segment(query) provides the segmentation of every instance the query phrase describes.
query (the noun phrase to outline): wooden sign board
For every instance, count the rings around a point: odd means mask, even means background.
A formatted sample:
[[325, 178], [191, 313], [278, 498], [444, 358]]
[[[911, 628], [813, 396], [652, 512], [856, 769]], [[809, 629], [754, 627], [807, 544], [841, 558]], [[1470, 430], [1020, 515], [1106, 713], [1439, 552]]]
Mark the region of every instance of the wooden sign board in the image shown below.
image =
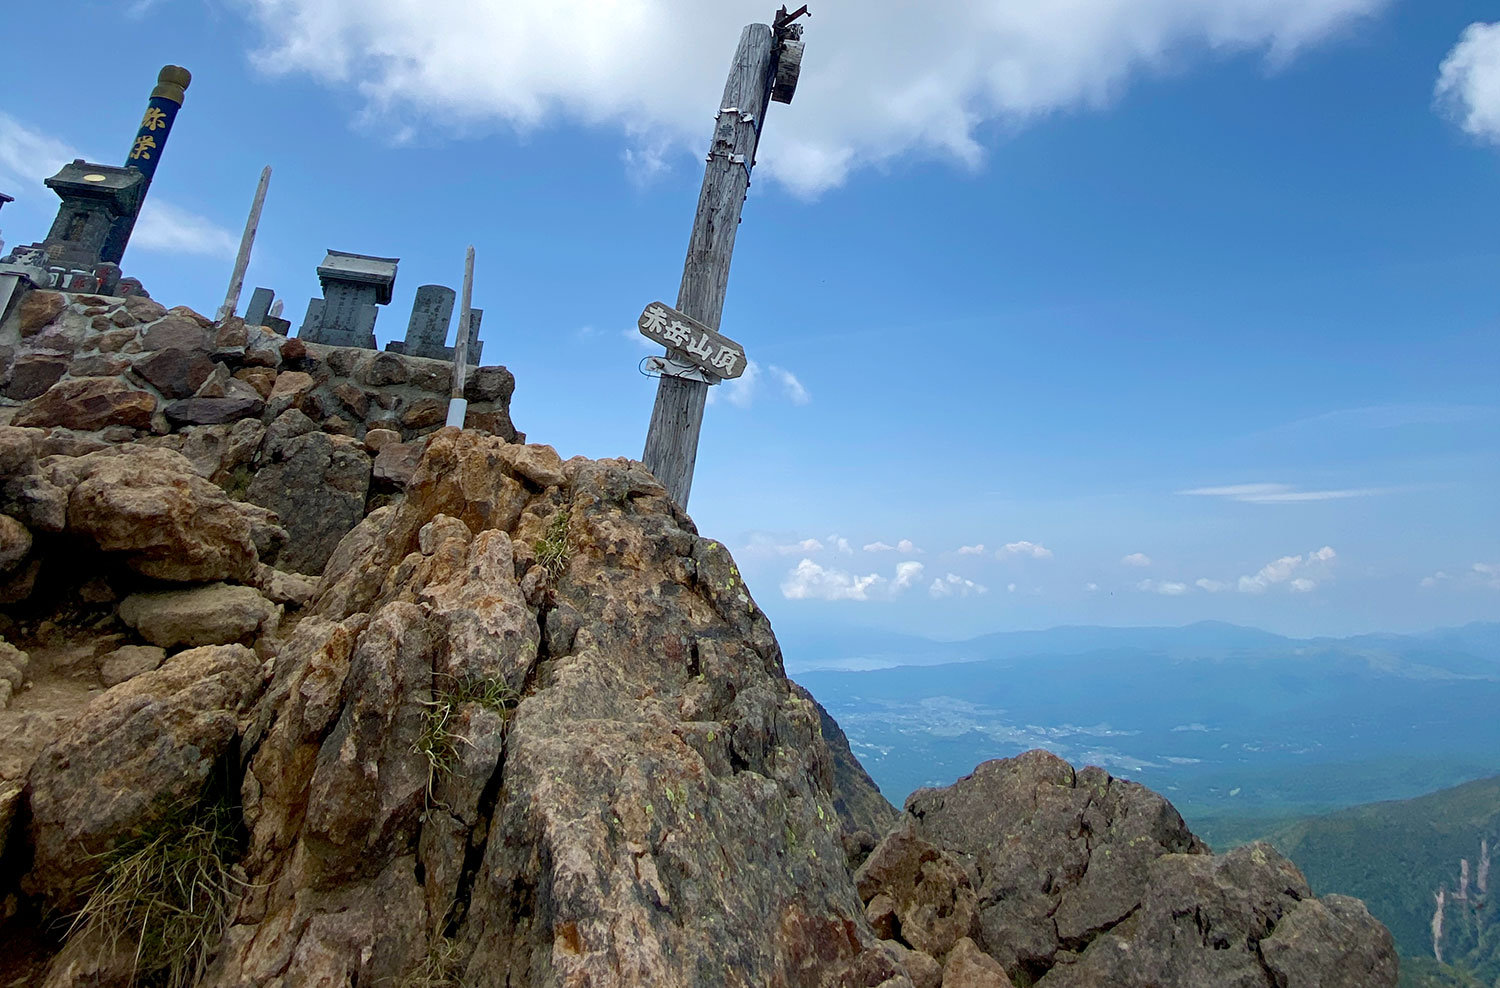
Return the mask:
[[722, 379], [732, 379], [741, 376], [746, 368], [747, 361], [743, 348], [737, 343], [661, 302], [653, 302], [645, 308], [638, 321], [639, 330], [646, 337], [682, 354], [689, 361], [709, 374]]

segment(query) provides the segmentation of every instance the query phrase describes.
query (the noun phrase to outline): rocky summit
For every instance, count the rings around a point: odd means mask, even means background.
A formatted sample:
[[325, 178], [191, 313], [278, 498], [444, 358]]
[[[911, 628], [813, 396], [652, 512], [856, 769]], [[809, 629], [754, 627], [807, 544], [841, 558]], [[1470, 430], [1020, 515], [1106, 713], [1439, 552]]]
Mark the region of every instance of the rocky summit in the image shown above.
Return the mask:
[[640, 462], [560, 457], [510, 427], [508, 371], [485, 367], [468, 386], [486, 406], [468, 430], [441, 428], [428, 403], [448, 385], [433, 361], [285, 341], [264, 330], [128, 301], [33, 292], [0, 328], [6, 400], [0, 435], [0, 985], [48, 986], [747, 986], [867, 988], [1395, 986], [1392, 939], [1356, 899], [1314, 896], [1298, 870], [1265, 844], [1214, 857], [1165, 799], [1136, 784], [1038, 752], [983, 764], [948, 788], [914, 792], [900, 813], [881, 797], [828, 713], [786, 676], [775, 636], [723, 545], [703, 536]]

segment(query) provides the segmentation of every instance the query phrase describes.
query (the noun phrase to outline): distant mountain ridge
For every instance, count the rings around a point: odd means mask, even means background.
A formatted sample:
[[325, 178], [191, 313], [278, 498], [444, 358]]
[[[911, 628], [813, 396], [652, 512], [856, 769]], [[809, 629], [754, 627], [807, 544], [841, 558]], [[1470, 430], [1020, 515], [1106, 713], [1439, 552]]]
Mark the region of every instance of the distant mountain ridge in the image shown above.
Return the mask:
[[1257, 835], [1279, 849], [1302, 870], [1317, 895], [1335, 893], [1359, 897], [1391, 931], [1403, 956], [1418, 963], [1403, 963], [1403, 984], [1463, 984], [1463, 980], [1446, 980], [1432, 958], [1432, 923], [1437, 889], [1445, 888], [1449, 911], [1445, 925], [1445, 959], [1463, 965], [1486, 986], [1500, 978], [1500, 933], [1493, 880], [1489, 883], [1490, 901], [1474, 912], [1476, 919], [1488, 915], [1488, 922], [1471, 922], [1469, 916], [1455, 908], [1453, 897], [1462, 885], [1460, 861], [1467, 859], [1474, 879], [1467, 898], [1474, 904], [1484, 899], [1479, 890], [1481, 842], [1485, 840], [1492, 855], [1500, 849], [1500, 776], [1493, 776], [1415, 798], [1354, 806], [1332, 813], [1283, 823]]

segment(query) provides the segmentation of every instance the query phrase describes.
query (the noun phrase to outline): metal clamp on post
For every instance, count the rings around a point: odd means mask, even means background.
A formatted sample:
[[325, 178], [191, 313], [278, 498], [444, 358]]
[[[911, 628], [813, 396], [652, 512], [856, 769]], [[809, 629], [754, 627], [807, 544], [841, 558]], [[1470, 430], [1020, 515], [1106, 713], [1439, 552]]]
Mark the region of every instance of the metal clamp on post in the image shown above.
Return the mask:
[[720, 378], [693, 365], [668, 356], [653, 356], [645, 358], [642, 364], [642, 373], [652, 377], [671, 377], [694, 381], [711, 385], [719, 383]]

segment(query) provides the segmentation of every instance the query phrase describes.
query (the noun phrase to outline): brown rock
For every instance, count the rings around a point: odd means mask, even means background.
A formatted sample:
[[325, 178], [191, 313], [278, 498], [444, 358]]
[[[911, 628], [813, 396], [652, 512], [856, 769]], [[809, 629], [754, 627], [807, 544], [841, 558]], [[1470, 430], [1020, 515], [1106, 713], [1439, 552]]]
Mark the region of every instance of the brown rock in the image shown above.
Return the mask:
[[23, 878], [23, 888], [44, 898], [50, 906], [66, 910], [75, 904], [79, 885], [102, 868], [112, 847], [198, 797], [219, 759], [229, 752], [237, 734], [237, 718], [260, 690], [260, 670], [255, 653], [241, 646], [218, 646], [185, 651], [157, 670], [142, 674], [103, 693], [37, 757], [28, 779], [30, 811], [29, 835], [34, 857], [32, 870]]
[[865, 919], [880, 938], [886, 940], [896, 940], [900, 935], [900, 923], [895, 902], [887, 893], [879, 892], [867, 903], [864, 912]]
[[127, 306], [122, 306], [115, 309], [110, 315], [110, 321], [115, 327], [125, 328], [137, 325], [139, 320], [132, 314]]
[[262, 367], [245, 367], [235, 372], [234, 377], [250, 385], [263, 398], [268, 399], [274, 390], [274, 385], [277, 378], [277, 373], [274, 369]]
[[286, 339], [280, 345], [280, 353], [283, 361], [294, 363], [301, 361], [307, 356], [308, 351], [305, 343], [299, 339]]
[[165, 649], [155, 646], [127, 645], [114, 650], [102, 657], [100, 669], [100, 679], [107, 688], [114, 686], [160, 667], [165, 659]]
[[167, 310], [169, 316], [177, 317], [192, 321], [202, 329], [211, 329], [214, 325], [212, 320], [186, 306], [176, 306]]
[[433, 398], [417, 398], [410, 402], [400, 416], [400, 422], [406, 429], [420, 429], [440, 424], [445, 421], [448, 402]]
[[321, 425], [322, 431], [334, 435], [354, 438], [358, 433], [353, 423], [341, 416], [335, 415], [325, 419]]
[[32, 546], [32, 536], [25, 526], [8, 515], [0, 515], [0, 572], [9, 572], [15, 569], [28, 554]]
[[262, 327], [251, 331], [250, 339], [241, 358], [242, 362], [248, 366], [256, 366], [276, 369], [280, 367], [282, 362], [282, 347], [285, 341], [271, 330]]
[[59, 382], [44, 394], [30, 402], [14, 420], [16, 426], [58, 426], [87, 431], [93, 431], [112, 425], [124, 425], [140, 429], [149, 429], [158, 401], [151, 393], [131, 388], [119, 378], [87, 378]]
[[373, 477], [375, 481], [403, 486], [409, 481], [425, 449], [426, 443], [418, 441], [408, 443], [390, 443], [380, 447], [373, 464]]
[[57, 383], [68, 370], [68, 361], [65, 356], [51, 353], [32, 353], [23, 355], [14, 361], [4, 391], [6, 397], [18, 400], [29, 400], [40, 396]]
[[143, 295], [129, 295], [125, 297], [124, 308], [132, 317], [141, 322], [152, 322], [161, 318], [167, 314], [166, 308], [148, 297]]
[[515, 430], [506, 410], [483, 411], [482, 407], [470, 406], [467, 412], [465, 427], [472, 430], [482, 431], [514, 443], [525, 443], [525, 436]]
[[451, 393], [452, 367], [450, 363], [424, 358], [408, 358], [407, 364], [408, 372], [408, 384], [417, 389], [446, 396]]
[[82, 357], [76, 358], [68, 364], [67, 371], [74, 377], [111, 377], [120, 375], [130, 368], [130, 362], [125, 358], [109, 352], [103, 352]]
[[542, 488], [561, 486], [565, 481], [560, 458], [552, 446], [540, 445], [506, 444], [500, 448], [499, 454], [502, 462], [513, 475], [523, 478]]
[[252, 587], [217, 583], [183, 590], [132, 594], [121, 601], [119, 617], [150, 643], [165, 648], [248, 642], [275, 622], [278, 609]]
[[913, 950], [898, 942], [890, 941], [881, 945], [890, 952], [908, 975], [914, 988], [941, 988], [943, 981], [943, 966], [935, 959], [921, 951]]
[[369, 410], [370, 398], [362, 389], [346, 381], [335, 385], [332, 389], [333, 394], [353, 415], [356, 420], [363, 420]]
[[364, 440], [366, 449], [373, 453], [377, 453], [384, 447], [401, 441], [401, 434], [394, 430], [382, 428], [369, 428], [366, 433]]
[[114, 330], [100, 334], [95, 341], [96, 349], [102, 353], [118, 353], [125, 349], [127, 344], [134, 343], [138, 338], [138, 332], [134, 329], [126, 329]]
[[250, 331], [242, 319], [238, 317], [231, 317], [217, 327], [214, 337], [214, 349], [219, 350], [225, 350], [243, 348], [250, 342]]
[[34, 290], [25, 295], [16, 307], [16, 318], [20, 333], [24, 337], [30, 336], [51, 323], [61, 315], [66, 305], [66, 300], [62, 294], [54, 291]]
[[151, 351], [134, 362], [133, 370], [168, 398], [189, 398], [209, 379], [216, 366], [202, 350], [169, 348]]
[[148, 327], [140, 339], [145, 350], [175, 349], [193, 351], [206, 351], [208, 347], [208, 334], [198, 321], [176, 314], [178, 310], [174, 309], [172, 314], [165, 316]]
[[1359, 899], [1338, 895], [1326, 895], [1318, 899], [1307, 899], [1294, 906], [1269, 936], [1259, 941], [1260, 951], [1277, 984], [1326, 988], [1363, 988], [1398, 984], [1398, 964], [1393, 938], [1382, 924], [1373, 918]]
[[1012, 988], [1012, 984], [1005, 971], [995, 960], [987, 955], [970, 939], [965, 937], [954, 947], [943, 968], [942, 979], [942, 988]]
[[876, 848], [855, 874], [854, 879], [861, 898], [871, 902], [882, 893], [893, 901], [901, 939], [915, 948], [940, 959], [961, 939], [970, 935], [976, 918], [977, 900], [968, 876], [961, 865], [949, 855], [918, 837], [908, 827], [891, 832]]
[[196, 424], [215, 424], [232, 422], [247, 418], [258, 418], [266, 403], [256, 394], [216, 398], [188, 398], [168, 403], [164, 409], [167, 419], [177, 425]]
[[278, 374], [267, 402], [267, 411], [271, 418], [276, 418], [288, 409], [295, 408], [302, 397], [312, 391], [316, 384], [311, 375], [301, 371], [285, 371]]
[[258, 560], [252, 534], [252, 521], [244, 508], [229, 500], [219, 487], [195, 475], [188, 460], [179, 454], [166, 449], [127, 446], [58, 463], [52, 470], [53, 485], [68, 491], [67, 530], [92, 538], [102, 550], [123, 553], [129, 566], [148, 577], [183, 582], [202, 582], [227, 579], [247, 582], [254, 577]]
[[263, 564], [257, 584], [271, 601], [297, 608], [305, 606], [316, 594], [318, 587], [318, 581], [301, 575], [277, 570]]
[[[29, 667], [29, 654], [0, 638], [0, 710], [7, 708], [13, 695], [22, 689], [26, 681]], [[3, 829], [0, 829], [0, 842], [4, 837]]]

